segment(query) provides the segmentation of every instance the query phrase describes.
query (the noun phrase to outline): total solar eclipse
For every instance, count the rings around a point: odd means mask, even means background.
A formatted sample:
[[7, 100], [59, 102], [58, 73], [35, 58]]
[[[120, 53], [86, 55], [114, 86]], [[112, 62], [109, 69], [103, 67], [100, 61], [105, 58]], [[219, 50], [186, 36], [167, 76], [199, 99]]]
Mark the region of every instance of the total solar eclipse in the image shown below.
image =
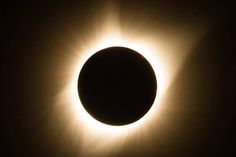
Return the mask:
[[142, 118], [150, 109], [155, 99], [157, 87], [156, 77], [152, 67], [148, 61], [139, 53], [131, 49], [124, 47], [110, 47], [101, 50], [92, 55], [84, 64], [80, 72], [78, 82], [78, 89], [79, 97], [84, 108], [92, 117], [101, 122], [109, 125], [113, 125], [117, 126], [130, 124]]

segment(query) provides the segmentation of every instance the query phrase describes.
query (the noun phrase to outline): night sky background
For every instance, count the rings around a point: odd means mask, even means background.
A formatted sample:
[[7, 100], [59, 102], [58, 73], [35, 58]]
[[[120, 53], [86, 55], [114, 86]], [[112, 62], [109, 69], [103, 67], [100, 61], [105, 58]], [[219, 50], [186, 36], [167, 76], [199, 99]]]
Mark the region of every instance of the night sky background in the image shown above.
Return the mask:
[[[107, 156], [129, 156], [134, 157], [151, 156], [232, 156], [236, 154], [236, 142], [234, 137], [236, 132], [235, 126], [236, 66], [235, 49], [236, 51], [234, 4], [229, 1], [162, 1], [124, 1], [113, 1], [119, 7], [120, 19], [134, 19], [124, 23], [130, 27], [138, 28], [142, 30], [164, 30], [179, 23], [192, 23], [196, 21], [209, 24], [210, 28], [191, 51], [167, 92], [174, 108], [165, 112], [169, 120], [163, 128], [164, 132], [161, 139], [155, 134], [151, 135], [153, 141], [144, 146], [130, 146]], [[58, 90], [62, 88], [60, 81], [61, 77], [58, 66], [65, 55], [64, 41], [70, 43], [69, 35], [74, 32], [81, 41], [90, 33], [97, 12], [101, 12], [106, 1], [86, 1], [66, 2], [16, 1], [10, 1], [1, 5], [1, 44], [0, 60], [1, 86], [1, 104], [0, 132], [1, 137], [0, 156], [33, 156], [80, 156], [72, 137], [68, 138], [63, 135], [66, 122], [62, 116], [52, 117], [53, 101]], [[56, 125], [53, 130], [51, 125]]]

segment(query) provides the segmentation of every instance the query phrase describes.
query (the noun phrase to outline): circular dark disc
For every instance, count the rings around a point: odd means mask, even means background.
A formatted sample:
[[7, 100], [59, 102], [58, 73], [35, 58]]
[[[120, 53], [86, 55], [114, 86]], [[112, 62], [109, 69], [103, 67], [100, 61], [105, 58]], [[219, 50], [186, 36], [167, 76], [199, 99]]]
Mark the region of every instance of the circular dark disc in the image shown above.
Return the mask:
[[97, 52], [88, 59], [83, 66], [80, 72], [78, 82], [78, 92], [82, 104], [88, 113], [97, 120], [103, 123], [111, 125], [124, 125], [132, 123], [138, 120], [148, 112], [152, 105], [155, 99], [157, 87], [157, 84], [155, 74], [150, 64], [142, 55], [131, 49], [123, 47], [108, 47], [110, 48], [103, 49]]

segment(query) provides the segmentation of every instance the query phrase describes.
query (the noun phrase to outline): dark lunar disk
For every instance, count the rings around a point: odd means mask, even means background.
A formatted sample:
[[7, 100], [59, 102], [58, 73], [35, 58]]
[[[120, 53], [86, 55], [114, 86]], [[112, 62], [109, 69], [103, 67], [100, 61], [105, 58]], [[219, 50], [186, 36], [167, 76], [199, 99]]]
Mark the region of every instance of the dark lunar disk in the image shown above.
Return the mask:
[[132, 123], [138, 120], [148, 112], [152, 105], [155, 99], [157, 87], [157, 84], [155, 74], [149, 62], [141, 55], [135, 51], [124, 47], [111, 47], [99, 51], [90, 57], [83, 66], [80, 73], [78, 83], [78, 88], [79, 96], [83, 106], [89, 114], [100, 122], [111, 125], [124, 125]]

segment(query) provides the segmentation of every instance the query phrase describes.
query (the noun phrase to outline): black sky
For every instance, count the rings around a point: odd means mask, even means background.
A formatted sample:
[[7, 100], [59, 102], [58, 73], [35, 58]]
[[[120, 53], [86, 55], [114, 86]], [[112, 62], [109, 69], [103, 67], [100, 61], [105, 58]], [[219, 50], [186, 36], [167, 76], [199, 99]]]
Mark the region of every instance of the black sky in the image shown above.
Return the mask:
[[[180, 23], [192, 24], [196, 21], [211, 25], [210, 29], [189, 54], [172, 85], [167, 92], [175, 109], [166, 111], [167, 121], [164, 134], [166, 138], [153, 134], [153, 140], [148, 146], [132, 147], [125, 148], [117, 153], [109, 156], [205, 156], [233, 156], [236, 150], [235, 143], [235, 91], [236, 70], [235, 43], [234, 7], [232, 2], [228, 1], [217, 2], [213, 1], [174, 1], [113, 1], [118, 7], [122, 24], [122, 19], [133, 19], [133, 21], [123, 22], [130, 27], [139, 28], [141, 23], [145, 23], [145, 30], [166, 29], [171, 25], [176, 27]], [[93, 26], [97, 12], [104, 12], [103, 7], [106, 3], [105, 1], [84, 1], [57, 3], [35, 1], [21, 1], [17, 2], [12, 1], [2, 5], [1, 44], [0, 60], [1, 86], [1, 139], [0, 156], [77, 156], [80, 150], [75, 150], [73, 140], [60, 136], [66, 123], [63, 117], [55, 119], [50, 117], [53, 100], [58, 90], [63, 87], [60, 83], [61, 75], [57, 73], [59, 62], [65, 55], [63, 41], [70, 43], [68, 36], [74, 30], [82, 41]], [[57, 124], [54, 130], [50, 129], [48, 122], [50, 119]], [[164, 139], [166, 141], [157, 142]]]

